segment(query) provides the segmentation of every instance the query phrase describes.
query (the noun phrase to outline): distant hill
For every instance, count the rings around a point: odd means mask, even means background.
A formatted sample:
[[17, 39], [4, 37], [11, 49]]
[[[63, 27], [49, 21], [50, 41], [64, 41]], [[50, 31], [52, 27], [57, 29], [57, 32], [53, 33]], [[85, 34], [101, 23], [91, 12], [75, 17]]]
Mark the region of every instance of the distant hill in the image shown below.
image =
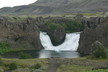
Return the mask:
[[0, 9], [0, 14], [11, 15], [37, 15], [52, 14], [56, 14], [71, 13], [88, 13], [103, 12], [108, 12], [108, 0], [39, 0], [35, 2], [35, 3], [27, 5], [20, 6], [10, 7], [5, 7]]

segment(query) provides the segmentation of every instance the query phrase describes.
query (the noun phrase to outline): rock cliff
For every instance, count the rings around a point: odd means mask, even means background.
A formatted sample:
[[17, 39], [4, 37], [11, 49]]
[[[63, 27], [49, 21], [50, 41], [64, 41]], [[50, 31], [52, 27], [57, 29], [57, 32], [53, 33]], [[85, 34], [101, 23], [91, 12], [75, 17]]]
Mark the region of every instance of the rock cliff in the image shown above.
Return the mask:
[[[97, 23], [96, 27], [94, 28], [87, 27], [81, 34], [81, 37], [80, 38], [78, 51], [81, 53], [86, 54], [90, 54], [94, 51], [90, 49], [92, 49], [92, 44], [97, 41], [99, 41], [101, 43], [108, 49], [108, 43], [107, 45], [108, 41], [108, 18], [107, 17], [105, 18], [100, 18], [102, 19], [98, 22]], [[92, 22], [91, 24], [93, 24]]]
[[[40, 25], [39, 23], [38, 25], [41, 31], [43, 31], [47, 32], [47, 33], [51, 39], [52, 44], [56, 46], [62, 44], [64, 42], [66, 34], [65, 28], [59, 24], [64, 23], [70, 19], [66, 19], [62, 17], [53, 17], [55, 18], [51, 17], [46, 17], [48, 18], [43, 18], [45, 19], [41, 18], [39, 19], [42, 20]], [[48, 25], [47, 26], [47, 24], [48, 24]]]
[[66, 33], [64, 28], [62, 27], [57, 27], [56, 29], [52, 29], [50, 28], [46, 25], [44, 24], [48, 21], [51, 21], [53, 19], [55, 23], [54, 25], [56, 25], [56, 23], [60, 23], [66, 20], [64, 18], [60, 18], [58, 21], [58, 18], [47, 18], [39, 17], [35, 18], [27, 17], [29, 18], [14, 17], [10, 17], [0, 16], [0, 43], [5, 42], [9, 43], [11, 49], [12, 48], [27, 49], [35, 49], [39, 50], [43, 48], [40, 42], [40, 37], [39, 39], [40, 31], [46, 31], [50, 37], [53, 44], [54, 45], [58, 45], [64, 42], [65, 37]]
[[12, 48], [27, 49], [38, 49], [36, 50], [42, 49], [42, 48], [39, 38], [39, 30], [36, 24], [32, 21], [31, 20], [30, 18], [25, 19], [21, 20], [21, 18], [19, 21], [19, 18], [15, 18], [15, 17], [12, 18], [8, 17], [4, 17], [0, 16], [0, 42], [5, 42], [9, 43], [11, 49]]
[[47, 32], [51, 39], [53, 45], [57, 46], [58, 45], [62, 44], [64, 42], [66, 34], [65, 29], [62, 27], [55, 29], [54, 30], [50, 29], [47, 30]]

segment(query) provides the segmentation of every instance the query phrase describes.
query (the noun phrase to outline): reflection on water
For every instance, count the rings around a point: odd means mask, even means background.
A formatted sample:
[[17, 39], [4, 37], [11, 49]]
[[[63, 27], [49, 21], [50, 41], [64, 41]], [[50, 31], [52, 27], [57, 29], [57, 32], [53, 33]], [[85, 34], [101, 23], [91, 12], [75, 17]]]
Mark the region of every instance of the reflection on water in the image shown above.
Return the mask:
[[41, 50], [39, 54], [39, 58], [55, 58], [53, 57], [58, 58], [79, 58], [80, 56], [78, 52], [70, 51], [62, 51], [58, 52], [49, 50]]
[[29, 54], [34, 58], [79, 58], [80, 56], [78, 52], [70, 51], [59, 51], [59, 52], [51, 50], [40, 50], [42, 51], [38, 50], [40, 51], [34, 50], [27, 50], [25, 51], [21, 51], [13, 52], [9, 52], [5, 54], [2, 55], [2, 57], [7, 58], [19, 58], [19, 55], [21, 52]]

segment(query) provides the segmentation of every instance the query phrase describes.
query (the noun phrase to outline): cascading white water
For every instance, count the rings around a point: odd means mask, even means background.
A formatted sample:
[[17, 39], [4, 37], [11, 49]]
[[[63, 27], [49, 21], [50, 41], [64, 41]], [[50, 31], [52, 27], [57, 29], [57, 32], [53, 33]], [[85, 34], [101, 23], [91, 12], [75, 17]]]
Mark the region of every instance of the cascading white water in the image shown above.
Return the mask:
[[47, 50], [53, 50], [58, 52], [61, 51], [77, 51], [77, 49], [79, 45], [80, 32], [74, 33], [68, 33], [66, 34], [66, 38], [64, 42], [65, 43], [60, 44], [62, 45], [57, 46], [53, 46], [53, 44], [51, 42], [50, 38], [47, 34], [46, 32], [40, 32], [40, 39], [42, 44], [46, 51]]

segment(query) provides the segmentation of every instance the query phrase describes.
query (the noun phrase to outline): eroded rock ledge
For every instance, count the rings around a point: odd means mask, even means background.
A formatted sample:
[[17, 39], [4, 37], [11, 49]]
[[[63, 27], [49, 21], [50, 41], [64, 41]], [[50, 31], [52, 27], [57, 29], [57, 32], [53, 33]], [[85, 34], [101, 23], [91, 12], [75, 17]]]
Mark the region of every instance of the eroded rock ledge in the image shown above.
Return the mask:
[[[81, 33], [81, 37], [80, 38], [78, 51], [81, 53], [86, 54], [90, 54], [94, 51], [92, 50], [91, 52], [92, 45], [95, 41], [99, 41], [101, 43], [107, 48], [108, 48], [108, 18], [106, 17], [107, 18], [102, 18], [102, 19], [99, 25], [98, 23], [97, 26], [94, 28], [86, 27], [86, 29]], [[91, 24], [93, 24], [92, 22]]]
[[28, 18], [26, 19], [15, 18], [13, 17], [14, 18], [0, 16], [0, 44], [1, 42], [5, 42], [9, 43], [11, 49], [12, 48], [17, 48], [21, 49], [19, 48], [24, 49], [24, 48], [27, 49], [35, 49], [39, 50], [37, 49], [42, 49], [42, 48], [39, 38], [39, 30], [37, 25], [32, 21]]
[[0, 16], [0, 43], [5, 42], [9, 43], [11, 49], [12, 48], [31, 49], [35, 49], [39, 50], [43, 48], [40, 41], [39, 34], [40, 36], [40, 31], [46, 31], [50, 37], [52, 41], [52, 42], [54, 45], [58, 45], [64, 42], [64, 41], [66, 34], [65, 29], [63, 27], [59, 27], [54, 30], [53, 29], [49, 29], [48, 26], [45, 25], [45, 24], [47, 21], [52, 19], [56, 21], [53, 22], [60, 23], [64, 21], [68, 21], [66, 19], [61, 17], [62, 18], [54, 18], [46, 17], [48, 18], [39, 17], [35, 18], [27, 17], [29, 18], [14, 17], [10, 17]]

